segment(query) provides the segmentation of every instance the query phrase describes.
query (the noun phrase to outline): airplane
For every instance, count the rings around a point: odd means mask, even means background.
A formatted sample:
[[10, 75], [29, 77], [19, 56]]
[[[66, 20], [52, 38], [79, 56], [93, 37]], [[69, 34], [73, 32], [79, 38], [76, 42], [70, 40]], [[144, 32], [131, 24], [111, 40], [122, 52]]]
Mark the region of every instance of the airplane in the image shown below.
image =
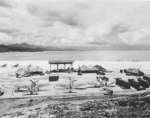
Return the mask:
[[124, 70], [127, 76], [144, 76], [144, 72], [143, 72], [140, 70], [141, 66], [140, 67], [136, 69], [137, 68], [130, 68], [126, 70]]
[[2, 64], [4, 65], [0, 65], [0, 67], [7, 67], [7, 64]]
[[14, 67], [19, 67], [19, 64], [16, 64], [11, 66], [13, 67], [16, 68]]
[[93, 86], [97, 88], [102, 87], [107, 87], [105, 86], [110, 87], [114, 87], [114, 85], [115, 87], [114, 82], [110, 82], [104, 79], [101, 79], [104, 77], [96, 77], [97, 81], [95, 82], [88, 82], [89, 85], [95, 85]]
[[19, 85], [15, 86], [16, 89], [15, 92], [19, 92], [21, 88], [22, 89], [27, 89], [30, 93], [30, 95], [33, 95], [34, 92], [38, 92], [40, 90], [38, 89], [46, 86], [49, 86], [51, 84], [47, 83], [49, 84], [38, 84], [36, 83], [40, 81], [39, 80], [35, 81], [29, 80], [31, 81], [31, 85], [21, 85], [17, 86]]
[[69, 84], [55, 84], [56, 86], [66, 88], [64, 89], [69, 89], [69, 93], [72, 93], [72, 89], [79, 89], [80, 86], [84, 86], [86, 84], [75, 84], [74, 82], [78, 80], [74, 80], [69, 77], [69, 81], [70, 79]]
[[93, 86], [97, 88], [105, 86], [106, 82], [101, 79], [100, 77], [96, 77], [97, 81], [95, 82], [88, 82], [88, 85], [95, 85]]

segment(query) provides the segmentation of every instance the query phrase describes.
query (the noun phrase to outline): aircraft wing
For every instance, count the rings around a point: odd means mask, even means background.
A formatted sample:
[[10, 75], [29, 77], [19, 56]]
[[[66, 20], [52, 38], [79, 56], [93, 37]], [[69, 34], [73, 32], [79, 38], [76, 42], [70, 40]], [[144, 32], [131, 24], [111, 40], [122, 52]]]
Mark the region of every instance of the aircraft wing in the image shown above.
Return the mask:
[[111, 83], [107, 83], [107, 86], [111, 87], [115, 87], [116, 86], [115, 82], [109, 82]]
[[16, 85], [15, 87], [19, 88], [28, 89], [31, 87], [28, 85]]
[[55, 84], [55, 86], [60, 87], [66, 88], [67, 90], [68, 86], [67, 84]]
[[102, 91], [111, 91], [113, 90], [109, 87], [103, 87], [99, 90]]
[[36, 87], [39, 88], [45, 87], [50, 85], [52, 84], [48, 83], [46, 84], [37, 84]]
[[75, 88], [82, 87], [80, 86], [85, 86], [87, 84], [83, 83], [79, 83], [81, 84], [75, 84]]
[[100, 84], [97, 82], [88, 82], [88, 85], [92, 85], [97, 86]]

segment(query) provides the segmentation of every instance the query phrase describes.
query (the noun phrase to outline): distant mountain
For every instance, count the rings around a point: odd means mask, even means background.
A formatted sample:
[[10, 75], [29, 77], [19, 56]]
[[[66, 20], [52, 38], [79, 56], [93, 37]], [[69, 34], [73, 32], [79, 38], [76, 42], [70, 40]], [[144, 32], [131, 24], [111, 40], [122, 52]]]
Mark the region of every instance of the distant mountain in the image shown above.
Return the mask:
[[24, 43], [20, 44], [13, 44], [8, 46], [11, 47], [16, 47], [29, 48], [36, 48], [36, 46], [27, 44], [28, 43]]
[[0, 52], [12, 52], [16, 51], [23, 52], [31, 52], [46, 51], [78, 51], [78, 49], [69, 48], [65, 47], [59, 48], [59, 47], [45, 46], [47, 47], [42, 46], [32, 45], [25, 43], [21, 43], [23, 44], [18, 44], [4, 45], [0, 45]]
[[125, 51], [140, 50], [150, 50], [150, 47], [148, 45], [146, 46], [141, 45], [137, 46], [120, 45], [110, 46], [105, 46], [107, 45], [101, 46], [63, 46], [59, 47], [49, 46], [42, 46], [32, 45], [25, 43], [21, 43], [23, 44], [18, 44], [4, 45], [0, 45], [0, 52], [12, 52], [16, 51], [21, 52], [31, 52], [46, 51], [108, 51], [106, 50], [111, 51]]
[[137, 50], [139, 51], [142, 50], [140, 51], [144, 50], [142, 51], [146, 50], [150, 50], [150, 46], [148, 45], [102, 45], [100, 46], [84, 46], [72, 47], [72, 49], [76, 49], [86, 51], [136, 51]]
[[15, 51], [24, 52], [31, 52], [44, 51], [43, 49], [37, 48], [32, 48], [32, 46], [30, 47], [28, 46], [27, 48], [26, 46], [22, 47], [21, 45], [17, 44], [13, 45], [0, 45], [0, 52], [11, 52]]

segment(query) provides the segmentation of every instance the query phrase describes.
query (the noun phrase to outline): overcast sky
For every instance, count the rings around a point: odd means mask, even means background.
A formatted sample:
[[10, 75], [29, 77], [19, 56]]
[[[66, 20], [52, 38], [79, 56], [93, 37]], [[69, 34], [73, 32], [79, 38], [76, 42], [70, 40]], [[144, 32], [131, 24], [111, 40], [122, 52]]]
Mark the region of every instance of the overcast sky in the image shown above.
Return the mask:
[[150, 1], [136, 0], [115, 0], [110, 0], [112, 1], [104, 0], [105, 1], [99, 0], [0, 0], [0, 43], [3, 44], [21, 43], [25, 42], [31, 44], [39, 45], [60, 46], [84, 46], [91, 45], [95, 46], [116, 45], [135, 45], [150, 45]]

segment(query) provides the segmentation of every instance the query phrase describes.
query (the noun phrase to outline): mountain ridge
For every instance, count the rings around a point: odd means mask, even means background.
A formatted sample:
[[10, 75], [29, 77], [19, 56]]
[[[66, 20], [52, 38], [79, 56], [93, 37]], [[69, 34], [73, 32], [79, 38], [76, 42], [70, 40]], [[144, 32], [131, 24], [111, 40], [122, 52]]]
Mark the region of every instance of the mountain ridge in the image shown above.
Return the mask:
[[51, 46], [42, 46], [25, 43], [22, 43], [20, 44], [17, 43], [15, 44], [8, 45], [0, 44], [0, 52], [16, 52], [14, 51], [23, 52], [31, 52], [48, 51], [127, 51], [144, 50], [150, 50], [150, 47], [148, 46], [141, 46], [143, 45], [136, 46], [120, 45], [108, 46], [110, 45], [104, 46], [63, 46], [59, 47]]
[[47, 51], [79, 51], [77, 49], [67, 48], [62, 48], [58, 47], [48, 46], [44, 47], [44, 46], [31, 45], [27, 43], [20, 43], [22, 44], [17, 44], [5, 45], [1, 44], [0, 47], [0, 52], [12, 52], [16, 51], [23, 52], [32, 52]]

